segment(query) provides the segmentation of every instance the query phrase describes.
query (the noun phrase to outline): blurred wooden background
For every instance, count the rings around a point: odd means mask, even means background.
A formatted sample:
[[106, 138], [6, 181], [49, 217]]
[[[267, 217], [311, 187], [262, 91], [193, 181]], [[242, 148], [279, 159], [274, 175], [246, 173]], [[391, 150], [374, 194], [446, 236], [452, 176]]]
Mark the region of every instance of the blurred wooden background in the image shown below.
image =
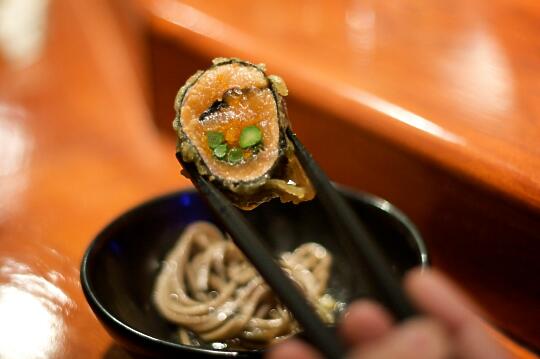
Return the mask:
[[188, 185], [174, 159], [174, 135], [169, 125], [173, 117], [172, 101], [179, 86], [197, 69], [206, 67], [213, 56], [236, 56], [267, 64], [269, 72], [282, 75], [290, 87], [289, 111], [294, 128], [334, 180], [383, 197], [396, 204], [418, 225], [432, 254], [433, 265], [449, 274], [479, 303], [497, 335], [518, 359], [537, 357], [526, 349], [540, 349], [540, 260], [540, 41], [540, 3], [528, 0], [423, 1], [281, 1], [91, 0], [9, 1], [0, 2], [0, 14], [5, 14], [7, 3], [18, 3], [8, 16], [0, 17], [0, 339], [0, 358], [127, 358], [131, 356], [115, 346], [91, 313], [81, 293], [78, 274], [79, 260], [92, 237], [113, 217], [144, 199]]

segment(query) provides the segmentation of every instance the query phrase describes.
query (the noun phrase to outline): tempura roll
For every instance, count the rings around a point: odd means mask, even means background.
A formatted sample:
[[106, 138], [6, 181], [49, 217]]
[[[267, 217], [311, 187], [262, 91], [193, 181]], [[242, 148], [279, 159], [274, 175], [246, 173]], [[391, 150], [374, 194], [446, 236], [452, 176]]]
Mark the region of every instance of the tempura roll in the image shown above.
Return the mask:
[[217, 58], [209, 69], [195, 73], [178, 92], [175, 102], [176, 118], [172, 124], [178, 135], [178, 149], [184, 162], [194, 162], [200, 174], [219, 186], [226, 195], [238, 206], [245, 209], [250, 209], [277, 196], [284, 202], [291, 201], [295, 203], [313, 199], [314, 191], [298, 161], [294, 153], [294, 149], [284, 132], [289, 124], [284, 98], [289, 93], [283, 79], [273, 75], [267, 77], [264, 64], [256, 65], [239, 59]]

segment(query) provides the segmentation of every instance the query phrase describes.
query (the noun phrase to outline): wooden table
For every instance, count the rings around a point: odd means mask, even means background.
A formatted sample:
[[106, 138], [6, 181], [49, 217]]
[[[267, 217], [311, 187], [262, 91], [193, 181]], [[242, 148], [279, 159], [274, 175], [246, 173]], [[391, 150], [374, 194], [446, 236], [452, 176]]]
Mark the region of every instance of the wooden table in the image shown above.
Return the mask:
[[[92, 314], [81, 292], [78, 269], [81, 257], [91, 238], [116, 215], [147, 198], [187, 185], [174, 159], [174, 140], [169, 129], [174, 93], [187, 74], [206, 65], [210, 56], [234, 55], [268, 63], [269, 71], [283, 75], [291, 89], [290, 112], [296, 129], [334, 179], [383, 196], [396, 203], [418, 224], [432, 251], [434, 264], [456, 278], [486, 310], [486, 318], [538, 349], [538, 287], [531, 282], [538, 270], [540, 184], [539, 125], [540, 52], [538, 46], [540, 7], [533, 1], [414, 2], [351, 2], [332, 4], [325, 2], [245, 1], [200, 3], [173, 0], [109, 1], [50, 0], [44, 44], [36, 60], [25, 64], [0, 56], [0, 358], [128, 358], [132, 356], [115, 346]], [[518, 359], [536, 357], [500, 334], [496, 334]], [[356, 157], [354, 166], [340, 158]], [[330, 146], [316, 146], [330, 138]]]

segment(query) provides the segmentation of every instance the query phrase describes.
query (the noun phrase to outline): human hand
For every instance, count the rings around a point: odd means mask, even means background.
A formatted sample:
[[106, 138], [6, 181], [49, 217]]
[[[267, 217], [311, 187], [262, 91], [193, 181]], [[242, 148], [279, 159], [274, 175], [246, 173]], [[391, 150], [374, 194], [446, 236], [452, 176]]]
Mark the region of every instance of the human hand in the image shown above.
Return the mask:
[[[405, 278], [404, 285], [407, 293], [424, 315], [399, 324], [394, 323], [390, 314], [381, 306], [371, 301], [363, 300], [351, 304], [339, 327], [340, 333], [349, 347], [349, 357], [357, 359], [441, 359], [445, 358], [460, 359], [508, 359], [507, 353], [486, 332], [481, 322], [471, 309], [472, 305], [445, 277], [435, 271], [425, 271], [413, 270]], [[267, 359], [320, 359], [322, 355], [306, 343], [296, 339], [291, 339], [277, 345], [269, 350]]]

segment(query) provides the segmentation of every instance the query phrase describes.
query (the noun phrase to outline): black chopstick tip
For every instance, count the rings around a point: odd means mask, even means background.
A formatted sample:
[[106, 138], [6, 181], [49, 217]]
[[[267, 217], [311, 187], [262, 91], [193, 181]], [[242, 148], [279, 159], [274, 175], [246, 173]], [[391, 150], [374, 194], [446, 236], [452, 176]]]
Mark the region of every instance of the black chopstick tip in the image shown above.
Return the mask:
[[286, 133], [294, 145], [297, 156], [309, 179], [317, 191], [319, 199], [337, 227], [343, 228], [351, 241], [359, 250], [362, 255], [362, 259], [366, 263], [375, 284], [383, 301], [400, 321], [418, 314], [405, 293], [399, 282], [392, 272], [390, 266], [378, 248], [366, 225], [358, 218], [356, 214], [331, 183], [328, 177], [316, 162], [310, 153], [292, 131], [289, 127]]
[[278, 296], [282, 300], [302, 326], [314, 345], [328, 358], [337, 359], [343, 357], [344, 350], [335, 334], [327, 331], [324, 324], [296, 285], [281, 269], [260, 237], [247, 221], [224, 195], [198, 172], [195, 163], [184, 163], [180, 152], [175, 155], [183, 168], [189, 175], [191, 180], [200, 193], [206, 200], [210, 208], [232, 236], [235, 243], [242, 251]]

